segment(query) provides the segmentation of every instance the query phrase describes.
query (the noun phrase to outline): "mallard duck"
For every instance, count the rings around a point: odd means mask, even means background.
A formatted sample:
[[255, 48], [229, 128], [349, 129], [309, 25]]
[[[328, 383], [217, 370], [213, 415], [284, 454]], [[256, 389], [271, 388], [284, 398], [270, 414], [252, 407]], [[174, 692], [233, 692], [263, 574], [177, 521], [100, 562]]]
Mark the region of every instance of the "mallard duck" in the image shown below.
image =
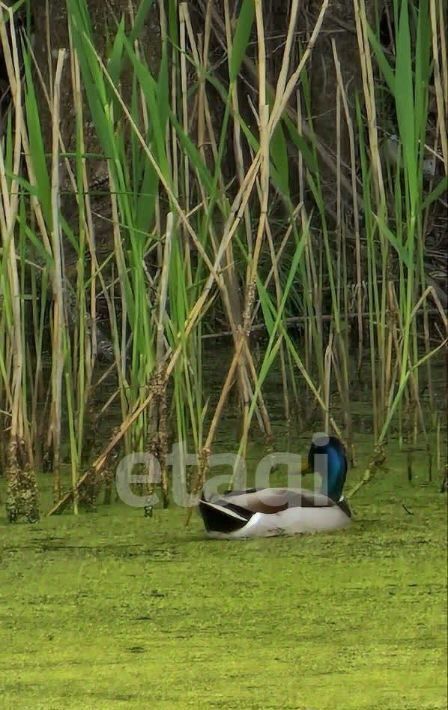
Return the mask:
[[342, 494], [347, 472], [347, 460], [344, 447], [336, 437], [318, 433], [313, 439], [308, 456], [308, 462], [302, 473], [315, 472], [320, 474], [322, 482], [321, 490], [317, 492], [300, 488], [269, 488], [227, 492], [207, 500], [202, 492], [198, 507], [209, 537], [225, 539], [274, 536], [283, 534], [290, 535], [300, 533], [323, 532], [344, 528], [351, 523], [351, 511]]

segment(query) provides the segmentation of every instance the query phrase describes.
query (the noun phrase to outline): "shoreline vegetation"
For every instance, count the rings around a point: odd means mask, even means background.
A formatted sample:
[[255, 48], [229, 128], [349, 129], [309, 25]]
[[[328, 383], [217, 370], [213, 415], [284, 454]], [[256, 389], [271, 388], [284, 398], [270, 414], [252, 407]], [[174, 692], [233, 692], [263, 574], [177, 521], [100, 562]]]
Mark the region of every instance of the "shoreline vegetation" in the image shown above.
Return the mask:
[[[446, 352], [448, 325], [442, 263], [446, 233], [447, 146], [446, 142], [447, 74], [444, 5], [436, 0], [394, 0], [378, 15], [361, 0], [353, 5], [352, 49], [356, 50], [358, 81], [348, 86], [343, 47], [330, 39], [332, 70], [335, 76], [334, 147], [326, 146], [315, 131], [313, 59], [333, 11], [325, 0], [304, 33], [298, 0], [292, 0], [274, 63], [269, 20], [259, 1], [224, 2], [221, 14], [212, 3], [200, 3], [194, 12], [187, 3], [141, 2], [108, 21], [105, 46], [96, 32], [97, 18], [85, 0], [67, 0], [68, 46], [53, 47], [48, 24], [46, 32], [47, 64], [38, 63], [43, 50], [30, 40], [33, 25], [40, 21], [27, 2], [2, 7], [0, 30], [3, 94], [0, 148], [0, 407], [1, 469], [8, 482], [6, 509], [8, 520], [37, 519], [40, 511], [36, 471], [51, 470], [54, 495], [50, 512], [73, 509], [102, 486], [109, 490], [117, 459], [133, 450], [156, 454], [161, 466], [160, 494], [168, 505], [170, 482], [165, 460], [171, 441], [190, 441], [200, 460], [190, 485], [193, 493], [201, 488], [225, 413], [233, 406], [239, 418], [238, 453], [244, 457], [253, 433], [260, 430], [268, 448], [275, 445], [267, 387], [275, 372], [281, 373], [278, 389], [284, 420], [302, 432], [312, 425], [340, 436], [353, 456], [356, 443], [352, 407], [357, 388], [369, 386], [373, 434], [371, 458], [354, 493], [372, 477], [387, 455], [385, 445], [393, 424], [401, 448], [412, 448], [422, 436], [434, 477], [442, 475], [447, 403], [439, 403], [433, 363]], [[207, 339], [227, 332], [231, 356], [215, 373], [214, 387], [220, 394], [212, 411], [203, 373]], [[150, 23], [160, 51], [157, 66], [148, 56], [145, 33]], [[98, 427], [112, 409], [120, 414], [117, 424], [98, 441]], [[68, 463], [72, 472], [69, 490], [61, 484], [61, 471]], [[97, 392], [107, 388], [111, 395], [97, 408]]]

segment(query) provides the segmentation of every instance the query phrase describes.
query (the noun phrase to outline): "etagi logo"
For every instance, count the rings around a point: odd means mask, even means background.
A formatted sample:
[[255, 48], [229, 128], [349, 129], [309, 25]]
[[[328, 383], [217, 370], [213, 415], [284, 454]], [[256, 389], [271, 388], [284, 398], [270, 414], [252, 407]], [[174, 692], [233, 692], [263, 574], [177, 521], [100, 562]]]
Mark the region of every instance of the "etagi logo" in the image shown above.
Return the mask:
[[[161, 482], [161, 470], [159, 461], [155, 456], [147, 452], [136, 452], [126, 456], [120, 461], [116, 471], [116, 486], [118, 495], [123, 502], [129, 506], [142, 508], [149, 505], [156, 506], [160, 499], [155, 492], [150, 496], [146, 493], [139, 495], [132, 489], [138, 484], [148, 488]], [[188, 508], [196, 506], [199, 500], [199, 494], [195, 495], [189, 492], [186, 472], [188, 466], [199, 467], [199, 456], [188, 452], [184, 441], [173, 444], [172, 452], [165, 458], [167, 466], [172, 467], [171, 484], [171, 491], [174, 502], [178, 506]], [[300, 455], [288, 452], [275, 452], [267, 455], [260, 460], [256, 467], [253, 486], [258, 489], [269, 488], [271, 472], [279, 466], [286, 466], [287, 481], [286, 488], [300, 488], [302, 476], [302, 459]], [[247, 488], [247, 469], [245, 460], [237, 454], [228, 452], [209, 455], [207, 463], [208, 472], [216, 468], [228, 467], [232, 470], [233, 490], [243, 490]], [[229, 485], [229, 474], [220, 474], [208, 478], [204, 485], [204, 493], [207, 498], [222, 491], [222, 487]], [[321, 475], [322, 480], [326, 480], [325, 474], [327, 454], [319, 454], [319, 465], [317, 469]], [[316, 480], [314, 489], [322, 492], [322, 488]], [[319, 434], [320, 440], [322, 446], [324, 435]], [[136, 472], [137, 467], [141, 472]]]

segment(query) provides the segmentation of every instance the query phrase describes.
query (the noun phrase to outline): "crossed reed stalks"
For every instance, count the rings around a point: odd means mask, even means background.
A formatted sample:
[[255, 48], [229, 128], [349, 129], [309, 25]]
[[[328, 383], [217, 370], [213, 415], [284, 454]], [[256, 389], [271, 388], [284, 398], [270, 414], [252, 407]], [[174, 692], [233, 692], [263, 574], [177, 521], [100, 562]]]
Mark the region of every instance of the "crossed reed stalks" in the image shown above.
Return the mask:
[[[110, 477], [111, 455], [122, 445], [126, 451], [148, 450], [161, 460], [163, 501], [170, 499], [166, 458], [170, 436], [195, 447], [202, 462], [187, 485], [197, 493], [207, 474], [207, 462], [232, 391], [237, 392], [241, 421], [238, 453], [245, 456], [254, 417], [269, 447], [274, 440], [265, 385], [274, 369], [279, 371], [285, 420], [299, 416], [304, 429], [314, 419], [353, 446], [352, 393], [368, 362], [373, 413], [374, 455], [356, 491], [384, 460], [384, 447], [393, 421], [408, 442], [422, 434], [430, 452], [430, 434], [441, 429], [436, 414], [428, 421], [420, 397], [422, 378], [428, 383], [431, 412], [435, 412], [432, 357], [446, 346], [448, 326], [445, 309], [425, 270], [425, 241], [447, 185], [446, 115], [448, 96], [444, 5], [434, 0], [409, 8], [406, 0], [394, 0], [394, 50], [387, 52], [380, 44], [378, 28], [369, 26], [364, 0], [354, 1], [362, 90], [353, 97], [344, 82], [336, 44], [331, 43], [337, 86], [335, 155], [314, 134], [311, 93], [312, 55], [329, 7], [325, 0], [304, 43], [298, 44], [299, 2], [292, 0], [279, 72], [272, 82], [266, 48], [268, 34], [261, 0], [244, 0], [237, 15], [229, 0], [224, 1], [221, 15], [211, 1], [203, 2], [200, 26], [186, 3], [158, 2], [161, 35], [159, 71], [153, 72], [145, 55], [144, 24], [152, 3], [144, 0], [108, 29], [108, 50], [98, 51], [86, 0], [67, 0], [70, 45], [54, 54], [49, 33], [47, 39], [49, 70], [45, 76], [25, 35], [17, 33], [15, 12], [1, 3], [0, 40], [11, 95], [0, 138], [0, 413], [10, 519], [37, 517], [37, 492], [34, 471], [44, 465], [53, 471], [55, 513], [71, 501], [76, 514], [81, 501], [94, 503], [101, 480]], [[203, 378], [206, 339], [225, 323], [233, 346], [230, 362], [220, 371], [220, 392], [214, 413], [209, 412]], [[103, 447], [92, 448], [88, 441], [109, 409], [119, 404], [120, 422]], [[393, 162], [387, 159], [382, 134], [385, 91], [392, 106], [397, 139]], [[333, 175], [337, 198], [335, 210], [327, 204], [322, 171]], [[251, 338], [258, 328], [266, 333], [266, 344], [258, 358]], [[60, 472], [69, 459], [72, 485], [63, 496]], [[72, 113], [72, 136], [62, 130], [68, 96]], [[49, 143], [41, 120], [43, 105], [51, 118]], [[94, 399], [106, 381], [111, 389], [99, 406]], [[429, 154], [437, 168], [428, 180], [425, 171]], [[348, 162], [343, 154], [341, 135], [348, 134]], [[99, 309], [105, 312], [105, 337], [98, 324]], [[109, 365], [101, 370], [96, 363], [106, 352]], [[216, 64], [216, 48], [220, 47], [223, 62]], [[343, 417], [333, 404], [335, 390]], [[430, 103], [436, 120], [428, 121]]]

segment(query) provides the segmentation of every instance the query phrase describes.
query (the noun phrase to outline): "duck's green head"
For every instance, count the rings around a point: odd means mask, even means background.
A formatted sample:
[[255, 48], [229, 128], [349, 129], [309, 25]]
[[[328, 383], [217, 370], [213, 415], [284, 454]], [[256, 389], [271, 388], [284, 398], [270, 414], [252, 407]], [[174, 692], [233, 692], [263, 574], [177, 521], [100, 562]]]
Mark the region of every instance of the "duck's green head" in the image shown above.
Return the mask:
[[342, 444], [337, 437], [329, 436], [324, 433], [319, 433], [314, 435], [308, 456], [308, 470], [320, 474], [322, 482], [321, 492], [337, 502], [341, 497], [345, 482], [348, 465], [345, 450]]

